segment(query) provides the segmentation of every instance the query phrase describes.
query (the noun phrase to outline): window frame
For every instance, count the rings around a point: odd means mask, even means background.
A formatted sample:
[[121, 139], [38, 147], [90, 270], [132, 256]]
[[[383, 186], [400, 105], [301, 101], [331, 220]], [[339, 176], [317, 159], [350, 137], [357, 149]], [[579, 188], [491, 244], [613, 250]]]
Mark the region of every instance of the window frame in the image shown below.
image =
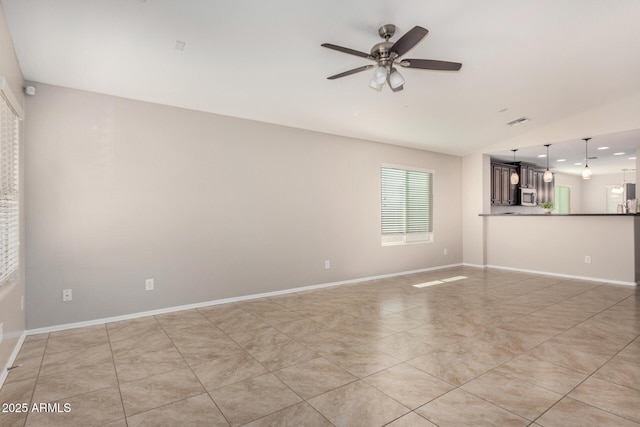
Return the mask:
[[[21, 207], [20, 150], [22, 135], [21, 122], [24, 117], [24, 112], [11, 91], [5, 78], [0, 75], [0, 101], [2, 110], [6, 108], [11, 115], [10, 120], [14, 121], [8, 133], [13, 132], [13, 139], [1, 142], [0, 148], [8, 148], [4, 145], [10, 146], [9, 160], [5, 159], [6, 153], [0, 161], [0, 204], [0, 222], [6, 222], [0, 224], [0, 287], [15, 281], [21, 264], [20, 247]], [[6, 137], [5, 130], [0, 129], [0, 138]]]
[[[435, 170], [403, 165], [383, 163], [379, 167], [380, 190], [379, 194], [380, 198], [380, 211], [379, 220], [380, 218], [379, 230], [381, 238], [381, 246], [403, 245], [421, 243], [430, 243], [434, 241], [434, 218], [433, 207]], [[382, 233], [383, 223], [383, 208], [384, 202], [383, 197], [383, 169], [395, 169], [407, 172], [416, 172], [425, 173], [430, 175], [429, 182], [429, 199], [427, 203], [428, 213], [429, 217], [427, 221], [431, 229], [423, 232], [406, 233]], [[405, 219], [405, 227], [407, 225]]]

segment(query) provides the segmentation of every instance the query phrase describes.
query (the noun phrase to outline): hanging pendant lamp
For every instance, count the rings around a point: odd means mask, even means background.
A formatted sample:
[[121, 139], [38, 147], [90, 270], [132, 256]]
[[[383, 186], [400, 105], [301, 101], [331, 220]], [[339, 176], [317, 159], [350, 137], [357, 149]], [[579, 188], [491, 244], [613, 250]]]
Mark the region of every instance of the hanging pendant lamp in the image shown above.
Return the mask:
[[585, 142], [585, 167], [582, 173], [582, 176], [583, 180], [587, 180], [591, 179], [592, 174], [591, 170], [588, 165], [588, 141], [592, 138], [582, 138]]
[[[519, 177], [518, 173], [514, 170], [511, 175], [510, 178], [510, 183], [513, 185], [517, 185], [519, 182]], [[513, 149], [510, 151], [513, 151], [514, 155], [514, 166], [516, 162], [516, 151], [518, 151], [517, 149]]]
[[545, 171], [543, 175], [543, 180], [545, 183], [549, 183], [553, 181], [553, 174], [549, 169], [549, 146], [552, 144], [545, 144], [544, 146], [546, 147], [547, 151], [547, 157], [546, 155], [547, 161], [547, 166]]

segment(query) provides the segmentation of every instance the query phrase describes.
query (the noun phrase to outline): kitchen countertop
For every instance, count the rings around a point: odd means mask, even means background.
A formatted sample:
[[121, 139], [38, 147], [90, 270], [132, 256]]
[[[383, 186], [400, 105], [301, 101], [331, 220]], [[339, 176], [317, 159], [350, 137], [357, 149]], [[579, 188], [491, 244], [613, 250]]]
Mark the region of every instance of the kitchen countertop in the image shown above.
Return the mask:
[[560, 217], [583, 216], [603, 216], [624, 217], [628, 217], [639, 216], [640, 213], [630, 213], [626, 214], [610, 213], [588, 213], [566, 214], [546, 214], [542, 213], [540, 214], [518, 213], [514, 212], [512, 213], [505, 213], [479, 214], [479, 216], [545, 216]]

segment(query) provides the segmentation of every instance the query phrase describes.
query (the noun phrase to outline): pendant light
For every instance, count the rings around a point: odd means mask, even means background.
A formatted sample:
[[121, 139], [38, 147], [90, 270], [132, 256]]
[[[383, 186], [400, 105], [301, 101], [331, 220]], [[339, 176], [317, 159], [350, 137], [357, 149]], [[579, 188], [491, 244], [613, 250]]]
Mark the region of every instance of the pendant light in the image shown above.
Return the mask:
[[[519, 177], [518, 173], [514, 170], [511, 175], [510, 178], [510, 183], [513, 185], [517, 185], [519, 182]], [[514, 155], [514, 165], [515, 167], [516, 159], [516, 151], [518, 151], [517, 149], [513, 149], [510, 151], [513, 151]]]
[[545, 183], [549, 183], [553, 181], [553, 174], [549, 169], [549, 146], [552, 144], [545, 144], [544, 146], [546, 147], [547, 151], [547, 156], [546, 154], [547, 162], [547, 166], [546, 170], [543, 175], [543, 180]]
[[583, 180], [587, 180], [591, 179], [592, 174], [591, 170], [588, 165], [588, 141], [592, 138], [582, 138], [585, 142], [585, 167], [582, 173], [582, 176]]
[[619, 194], [624, 193], [624, 187], [626, 183], [626, 170], [628, 169], [624, 168], [626, 169], [622, 169], [623, 173], [623, 180], [621, 185], [617, 185], [611, 190], [613, 193], [617, 193]]

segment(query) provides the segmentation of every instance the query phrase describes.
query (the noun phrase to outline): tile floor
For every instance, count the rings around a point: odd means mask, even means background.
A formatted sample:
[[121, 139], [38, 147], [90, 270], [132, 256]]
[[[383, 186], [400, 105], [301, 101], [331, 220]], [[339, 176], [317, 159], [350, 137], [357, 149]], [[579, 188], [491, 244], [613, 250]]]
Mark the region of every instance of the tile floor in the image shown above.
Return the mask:
[[[0, 403], [50, 403], [70, 404], [71, 412], [0, 413], [1, 426], [286, 426], [526, 426], [640, 426], [640, 292], [635, 288], [502, 271], [462, 267], [180, 312], [27, 337], [15, 363], [23, 365], [11, 371], [0, 393]], [[464, 274], [468, 279], [418, 289], [411, 285]]]

